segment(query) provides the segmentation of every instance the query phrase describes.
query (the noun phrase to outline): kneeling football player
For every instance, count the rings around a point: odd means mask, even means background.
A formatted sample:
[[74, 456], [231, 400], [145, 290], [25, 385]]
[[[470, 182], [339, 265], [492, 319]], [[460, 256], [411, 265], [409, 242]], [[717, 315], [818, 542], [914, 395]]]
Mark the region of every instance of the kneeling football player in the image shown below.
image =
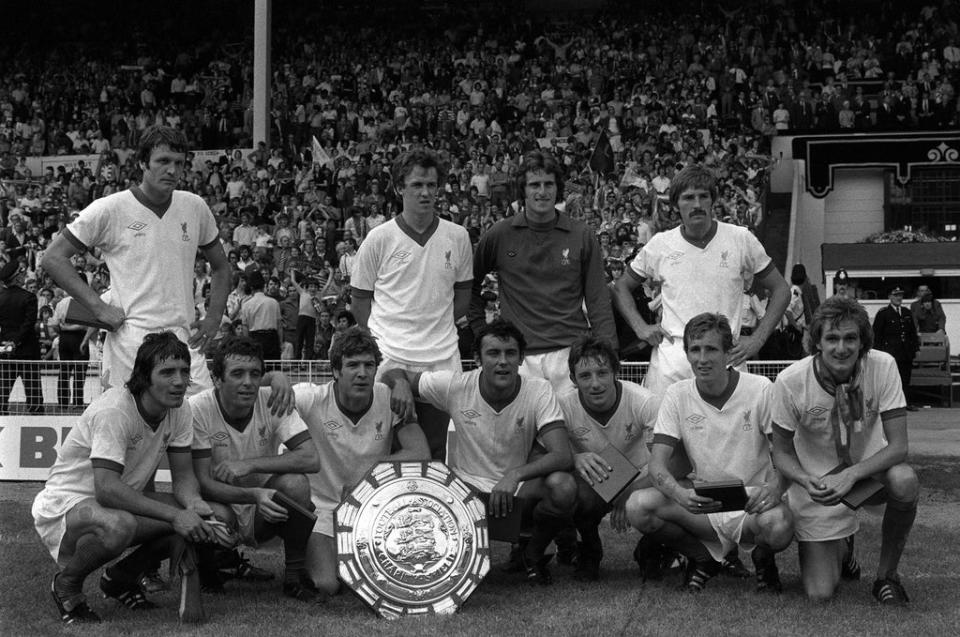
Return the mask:
[[[307, 474], [320, 470], [319, 456], [304, 422], [295, 411], [284, 415], [273, 414], [268, 403], [272, 389], [261, 387], [264, 365], [261, 345], [250, 338], [230, 336], [223, 340], [213, 354], [212, 369], [214, 387], [191, 397], [194, 431], [193, 456], [194, 468], [204, 495], [212, 504], [216, 516], [232, 529], [237, 529], [240, 542], [252, 547], [277, 535], [283, 539], [285, 564], [283, 591], [288, 596], [305, 601], [315, 599], [318, 593], [305, 572], [306, 545], [312, 529], [312, 520], [290, 510], [278, 500], [284, 496], [306, 510], [312, 508]], [[204, 587], [208, 590], [222, 590], [212, 551], [201, 551], [201, 565]], [[281, 445], [287, 448], [284, 453], [278, 453]]]
[[[720, 559], [737, 546], [752, 551], [758, 591], [780, 592], [781, 586], [774, 555], [788, 546], [793, 536], [792, 515], [782, 499], [784, 486], [771, 461], [769, 438], [771, 382], [764, 377], [727, 368], [733, 341], [729, 320], [721, 314], [703, 313], [692, 318], [685, 327], [683, 345], [695, 378], [677, 382], [666, 389], [655, 426], [649, 468], [655, 487], [634, 492], [627, 502], [627, 517], [633, 526], [667, 546], [674, 548], [688, 558], [684, 589], [698, 593], [720, 569]], [[677, 482], [666, 465], [677, 447], [683, 446], [699, 482], [742, 481], [748, 494], [744, 509], [720, 512], [724, 504]]]

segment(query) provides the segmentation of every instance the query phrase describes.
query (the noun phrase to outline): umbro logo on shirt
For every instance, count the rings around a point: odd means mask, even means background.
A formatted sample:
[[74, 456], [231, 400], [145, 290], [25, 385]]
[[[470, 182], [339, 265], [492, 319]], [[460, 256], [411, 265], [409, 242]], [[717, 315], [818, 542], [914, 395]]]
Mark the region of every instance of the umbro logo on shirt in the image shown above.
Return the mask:
[[697, 414], [693, 414], [684, 419], [688, 422], [692, 424], [697, 425], [703, 422], [706, 418], [706, 417], [698, 413]]
[[683, 256], [683, 252], [679, 251], [675, 251], [667, 255], [666, 259], [670, 264], [675, 265], [679, 264]]
[[587, 439], [590, 429], [584, 425], [573, 430], [573, 435], [574, 439], [579, 440], [583, 440]]
[[481, 414], [473, 410], [468, 410], [464, 411], [459, 412], [467, 418], [472, 419], [480, 418]]
[[136, 446], [143, 440], [143, 436], [141, 434], [137, 433], [137, 434], [133, 436], [130, 438], [130, 442], [131, 446], [135, 447]]
[[129, 224], [127, 228], [138, 232], [146, 228], [149, 225], [140, 221]]
[[828, 408], [818, 405], [817, 405], [807, 410], [806, 414], [807, 413], [813, 416], [820, 416], [829, 410]]
[[211, 436], [211, 440], [218, 442], [222, 442], [228, 439], [229, 435], [224, 431], [220, 431], [215, 434]]
[[408, 258], [412, 255], [409, 251], [401, 250], [396, 252], [391, 255], [390, 259], [399, 261], [401, 263], [406, 263]]
[[333, 420], [322, 423], [329, 431], [334, 431], [342, 427], [341, 423], [336, 421]]

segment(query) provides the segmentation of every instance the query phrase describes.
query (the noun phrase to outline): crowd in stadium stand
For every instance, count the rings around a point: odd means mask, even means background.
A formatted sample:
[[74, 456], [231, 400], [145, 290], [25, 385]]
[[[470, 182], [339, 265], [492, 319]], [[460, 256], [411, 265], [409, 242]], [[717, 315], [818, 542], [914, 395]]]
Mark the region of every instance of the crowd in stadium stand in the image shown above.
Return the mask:
[[[140, 182], [134, 153], [141, 130], [156, 122], [182, 128], [197, 150], [226, 150], [220, 159], [189, 153], [182, 188], [202, 194], [217, 217], [225, 250], [237, 275], [256, 267], [268, 277], [268, 292], [283, 300], [296, 321], [298, 293], [316, 285], [319, 311], [332, 317], [349, 306], [349, 264], [368, 231], [399, 212], [388, 168], [400, 151], [422, 143], [441, 151], [450, 164], [449, 180], [439, 198], [440, 215], [467, 226], [474, 243], [493, 222], [516, 212], [516, 167], [524, 151], [551, 149], [567, 168], [564, 209], [596, 230], [612, 277], [622, 274], [624, 261], [655, 233], [680, 223], [665, 199], [673, 173], [694, 161], [715, 169], [722, 182], [717, 218], [753, 228], [760, 226], [770, 167], [770, 137], [787, 131], [894, 130], [956, 126], [960, 120], [954, 86], [960, 78], [959, 9], [952, 3], [904, 6], [891, 1], [870, 4], [875, 10], [858, 11], [859, 3], [770, 1], [729, 9], [710, 3], [675, 2], [668, 9], [612, 2], [598, 16], [513, 14], [509, 20], [481, 9], [498, 3], [480, 3], [467, 14], [438, 2], [435, 14], [369, 5], [367, 13], [275, 5], [272, 58], [271, 147], [252, 145], [253, 50], [249, 15], [220, 20], [215, 30], [187, 24], [198, 14], [152, 28], [122, 23], [123, 38], [97, 38], [106, 23], [54, 25], [42, 36], [27, 24], [20, 40], [8, 37], [0, 50], [0, 260], [22, 259], [41, 306], [53, 306], [62, 293], [37, 266], [46, 243], [92, 200]], [[96, 154], [98, 161], [31, 171], [29, 156]], [[77, 260], [77, 267], [96, 287], [109, 287], [109, 274], [93, 254]], [[227, 314], [233, 320], [245, 289], [239, 275]], [[197, 265], [197, 311], [203, 313], [205, 269]], [[58, 40], [57, 47], [28, 46], [30, 37]], [[306, 281], [290, 281], [291, 268], [307, 275]]]

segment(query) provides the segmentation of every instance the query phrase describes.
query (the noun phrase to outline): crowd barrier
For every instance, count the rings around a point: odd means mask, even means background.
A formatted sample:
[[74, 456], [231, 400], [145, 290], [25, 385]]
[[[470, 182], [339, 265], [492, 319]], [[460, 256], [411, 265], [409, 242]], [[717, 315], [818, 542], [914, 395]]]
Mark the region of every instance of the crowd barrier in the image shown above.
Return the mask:
[[[100, 363], [62, 363], [58, 361], [20, 361], [2, 360], [0, 364], [0, 389], [12, 386], [7, 404], [0, 395], [0, 480], [46, 480], [48, 472], [54, 461], [59, 447], [85, 406], [101, 394]], [[283, 372], [294, 382], [323, 382], [333, 379], [329, 361], [320, 360], [268, 361], [269, 368]], [[748, 371], [772, 378], [793, 361], [757, 361], [748, 363]], [[641, 382], [648, 364], [624, 362], [619, 376], [626, 380]], [[14, 378], [15, 373], [38, 379], [28, 383], [40, 389], [40, 410], [31, 409], [22, 377]], [[74, 385], [73, 377], [66, 377], [64, 385], [60, 380], [61, 369], [78, 374], [83, 395], [82, 404], [72, 405]], [[158, 481], [164, 482], [170, 479], [163, 463], [157, 477]], [[477, 366], [473, 360], [464, 360], [464, 368], [469, 369]], [[71, 393], [67, 396], [61, 395], [64, 390]], [[64, 405], [58, 398], [64, 398]]]

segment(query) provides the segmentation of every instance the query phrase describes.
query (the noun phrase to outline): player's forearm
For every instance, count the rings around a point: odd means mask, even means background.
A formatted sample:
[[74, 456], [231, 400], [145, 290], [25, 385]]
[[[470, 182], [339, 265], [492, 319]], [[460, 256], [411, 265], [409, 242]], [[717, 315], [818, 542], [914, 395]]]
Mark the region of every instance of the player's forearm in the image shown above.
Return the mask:
[[676, 499], [676, 495], [682, 488], [681, 486], [671, 474], [667, 467], [667, 461], [663, 458], [652, 455], [648, 465], [650, 478], [653, 486], [670, 499]]
[[856, 479], [860, 480], [873, 475], [884, 472], [894, 465], [904, 463], [907, 457], [907, 446], [905, 442], [899, 444], [894, 441], [890, 441], [890, 443], [871, 456], [863, 459], [859, 462], [850, 467]]
[[203, 497], [209, 500], [226, 504], [252, 504], [257, 502], [256, 493], [254, 489], [233, 486], [210, 477], [203, 479], [199, 479], [201, 492]]
[[132, 514], [172, 523], [178, 511], [175, 507], [152, 499], [133, 489], [121, 481], [118, 477], [106, 484], [97, 484], [95, 495], [97, 502], [103, 507], [126, 511]]
[[554, 472], [563, 471], [569, 471], [572, 467], [572, 455], [568, 450], [565, 454], [562, 450], [552, 450], [537, 459], [533, 461], [512, 469], [515, 473], [519, 481], [527, 480], [538, 477], [544, 477]]
[[617, 281], [612, 290], [612, 301], [623, 318], [635, 333], [639, 333], [650, 326], [642, 317], [636, 306], [632, 292], [625, 280], [626, 274]]
[[196, 500], [202, 500], [199, 481], [191, 469], [190, 471], [181, 472], [173, 477], [173, 493], [175, 500], [185, 508], [190, 508]]
[[252, 473], [265, 474], [297, 474], [314, 473], [320, 470], [320, 462], [315, 449], [311, 450], [307, 445], [314, 445], [312, 439], [296, 449], [290, 450], [280, 455], [251, 458], [246, 460]]
[[804, 485], [812, 476], [805, 471], [802, 466], [796, 453], [792, 438], [786, 438], [774, 433], [772, 458], [775, 468], [786, 481]]
[[57, 285], [63, 289], [69, 296], [78, 301], [92, 311], [102, 302], [100, 298], [96, 293], [77, 272], [68, 258], [56, 253], [52, 253], [48, 250], [42, 259], [41, 266], [51, 277]]
[[789, 304], [790, 298], [789, 286], [788, 288], [785, 283], [781, 286], [775, 287], [771, 292], [771, 297], [768, 303], [765, 314], [759, 322], [754, 332], [754, 338], [765, 342], [778, 326]]
[[365, 329], [369, 329], [368, 324], [372, 306], [372, 298], [368, 297], [359, 297], [354, 294], [352, 297], [351, 309], [359, 326]]
[[211, 273], [211, 282], [210, 301], [207, 313], [207, 318], [211, 321], [215, 321], [219, 324], [223, 316], [225, 310], [230, 289], [231, 279], [229, 267], [215, 268]]

